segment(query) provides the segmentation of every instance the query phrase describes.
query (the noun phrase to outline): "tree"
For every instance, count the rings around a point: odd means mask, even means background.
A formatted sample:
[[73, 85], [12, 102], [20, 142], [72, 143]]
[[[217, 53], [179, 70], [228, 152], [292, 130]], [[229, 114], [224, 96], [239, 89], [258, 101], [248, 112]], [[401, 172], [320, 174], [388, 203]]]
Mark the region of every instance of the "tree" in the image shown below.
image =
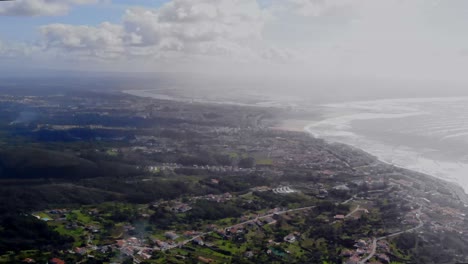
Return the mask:
[[239, 167], [244, 168], [253, 168], [255, 165], [255, 159], [251, 157], [246, 157], [248, 158], [244, 158], [240, 160], [239, 159], [238, 165]]

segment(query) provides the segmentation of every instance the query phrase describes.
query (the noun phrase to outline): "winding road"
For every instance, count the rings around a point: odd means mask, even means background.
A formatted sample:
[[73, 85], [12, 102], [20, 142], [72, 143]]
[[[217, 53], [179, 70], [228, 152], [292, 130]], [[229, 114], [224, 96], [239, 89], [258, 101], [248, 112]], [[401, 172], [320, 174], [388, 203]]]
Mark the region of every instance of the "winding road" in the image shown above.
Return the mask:
[[358, 263], [363, 264], [365, 263], [372, 258], [375, 254], [376, 253], [377, 241], [397, 236], [401, 234], [411, 232], [416, 230], [420, 228], [424, 225], [424, 223], [420, 218], [421, 209], [422, 209], [421, 205], [418, 206], [420, 206], [418, 210], [417, 209], [416, 217], [419, 222], [419, 224], [415, 227], [405, 230], [394, 233], [384, 236], [377, 238], [373, 238], [372, 245], [372, 249], [370, 254], [365, 258]]
[[[377, 241], [397, 236], [401, 234], [411, 232], [416, 230], [422, 227], [424, 223], [420, 218], [422, 207], [419, 203], [419, 209], [417, 210], [416, 217], [419, 222], [417, 226], [412, 228], [376, 238], [374, 237], [372, 240], [372, 248], [370, 254], [359, 262], [360, 264], [364, 264], [372, 258], [373, 258], [376, 253], [377, 245]], [[304, 207], [292, 209], [285, 210], [265, 215], [233, 225], [222, 228], [224, 229], [228, 229], [239, 225], [243, 225], [257, 221], [263, 219], [277, 215], [298, 211], [308, 210], [317, 207], [315, 206], [307, 206], [309, 207]], [[169, 246], [166, 250], [168, 250], [183, 246], [193, 241], [197, 238], [205, 236], [210, 234], [215, 231], [208, 231], [210, 232], [205, 232], [191, 238], [183, 241], [177, 244]], [[355, 209], [346, 216], [347, 217], [355, 213], [356, 211], [361, 210], [359, 205]], [[355, 196], [350, 199], [342, 203], [343, 204], [347, 203], [355, 198]]]

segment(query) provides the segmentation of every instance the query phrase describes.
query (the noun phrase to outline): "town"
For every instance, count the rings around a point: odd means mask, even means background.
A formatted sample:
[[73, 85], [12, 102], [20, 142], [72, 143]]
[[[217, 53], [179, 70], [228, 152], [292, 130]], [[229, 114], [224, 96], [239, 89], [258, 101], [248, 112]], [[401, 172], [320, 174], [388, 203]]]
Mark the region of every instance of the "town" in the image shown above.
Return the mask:
[[[59, 245], [30, 245], [27, 249], [1, 242], [0, 262], [49, 263], [345, 263], [414, 263], [415, 259], [423, 263], [451, 263], [468, 261], [466, 246], [468, 242], [467, 196], [459, 186], [439, 179], [384, 163], [359, 149], [314, 138], [304, 133], [275, 129], [274, 125], [284, 110], [246, 106], [201, 104], [142, 98], [117, 93], [71, 92], [67, 96], [9, 95], [0, 96], [0, 104], [4, 117], [1, 125], [3, 141], [0, 155], [2, 167], [2, 199], [6, 202], [2, 212], [13, 213], [49, 230], [63, 242]], [[5, 218], [0, 224], [0, 236], [12, 235], [26, 240], [17, 231], [19, 225]], [[6, 158], [15, 149], [15, 161]], [[16, 208], [8, 207], [15, 200]]]

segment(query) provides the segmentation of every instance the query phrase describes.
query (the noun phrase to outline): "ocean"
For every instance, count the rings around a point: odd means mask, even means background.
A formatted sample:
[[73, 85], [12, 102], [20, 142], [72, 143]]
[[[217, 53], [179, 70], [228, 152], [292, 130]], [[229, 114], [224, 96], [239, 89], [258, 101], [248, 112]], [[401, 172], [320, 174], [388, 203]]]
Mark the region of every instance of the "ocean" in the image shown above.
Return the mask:
[[449, 98], [421, 98], [360, 101], [321, 105], [325, 117], [307, 126], [306, 131], [317, 137], [330, 141], [344, 143], [360, 148], [386, 162], [402, 167], [424, 173], [457, 183], [468, 193], [468, 97]]
[[130, 90], [122, 92], [137, 96], [179, 101], [205, 103], [228, 104], [264, 107], [275, 107], [294, 109], [294, 115], [301, 115], [300, 122], [296, 124], [286, 123], [287, 128], [295, 127], [302, 128], [301, 123], [307, 120], [313, 120], [305, 127], [306, 131], [314, 136], [332, 142], [341, 142], [362, 149], [383, 161], [401, 167], [424, 173], [460, 184], [468, 194], [468, 97], [409, 98], [360, 101], [352, 101], [340, 103], [331, 103], [319, 105], [304, 98], [279, 96], [261, 96], [251, 91], [247, 93], [238, 93], [221, 96], [217, 95], [205, 96], [188, 96], [183, 93], [171, 91], [170, 95], [160, 90]]

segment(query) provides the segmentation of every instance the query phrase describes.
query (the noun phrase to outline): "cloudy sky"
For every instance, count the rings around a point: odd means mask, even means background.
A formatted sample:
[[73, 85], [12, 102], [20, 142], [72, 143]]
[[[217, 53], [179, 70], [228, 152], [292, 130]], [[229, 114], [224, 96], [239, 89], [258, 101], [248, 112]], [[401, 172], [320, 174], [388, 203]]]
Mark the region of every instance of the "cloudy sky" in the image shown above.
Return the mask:
[[0, 68], [40, 67], [55, 69], [74, 69], [96, 71], [123, 71], [264, 72], [306, 75], [377, 77], [399, 79], [434, 80], [455, 80], [468, 83], [468, 35], [465, 31], [468, 27], [468, 1], [464, 0], [170, 0], [18, 0], [0, 2]]

